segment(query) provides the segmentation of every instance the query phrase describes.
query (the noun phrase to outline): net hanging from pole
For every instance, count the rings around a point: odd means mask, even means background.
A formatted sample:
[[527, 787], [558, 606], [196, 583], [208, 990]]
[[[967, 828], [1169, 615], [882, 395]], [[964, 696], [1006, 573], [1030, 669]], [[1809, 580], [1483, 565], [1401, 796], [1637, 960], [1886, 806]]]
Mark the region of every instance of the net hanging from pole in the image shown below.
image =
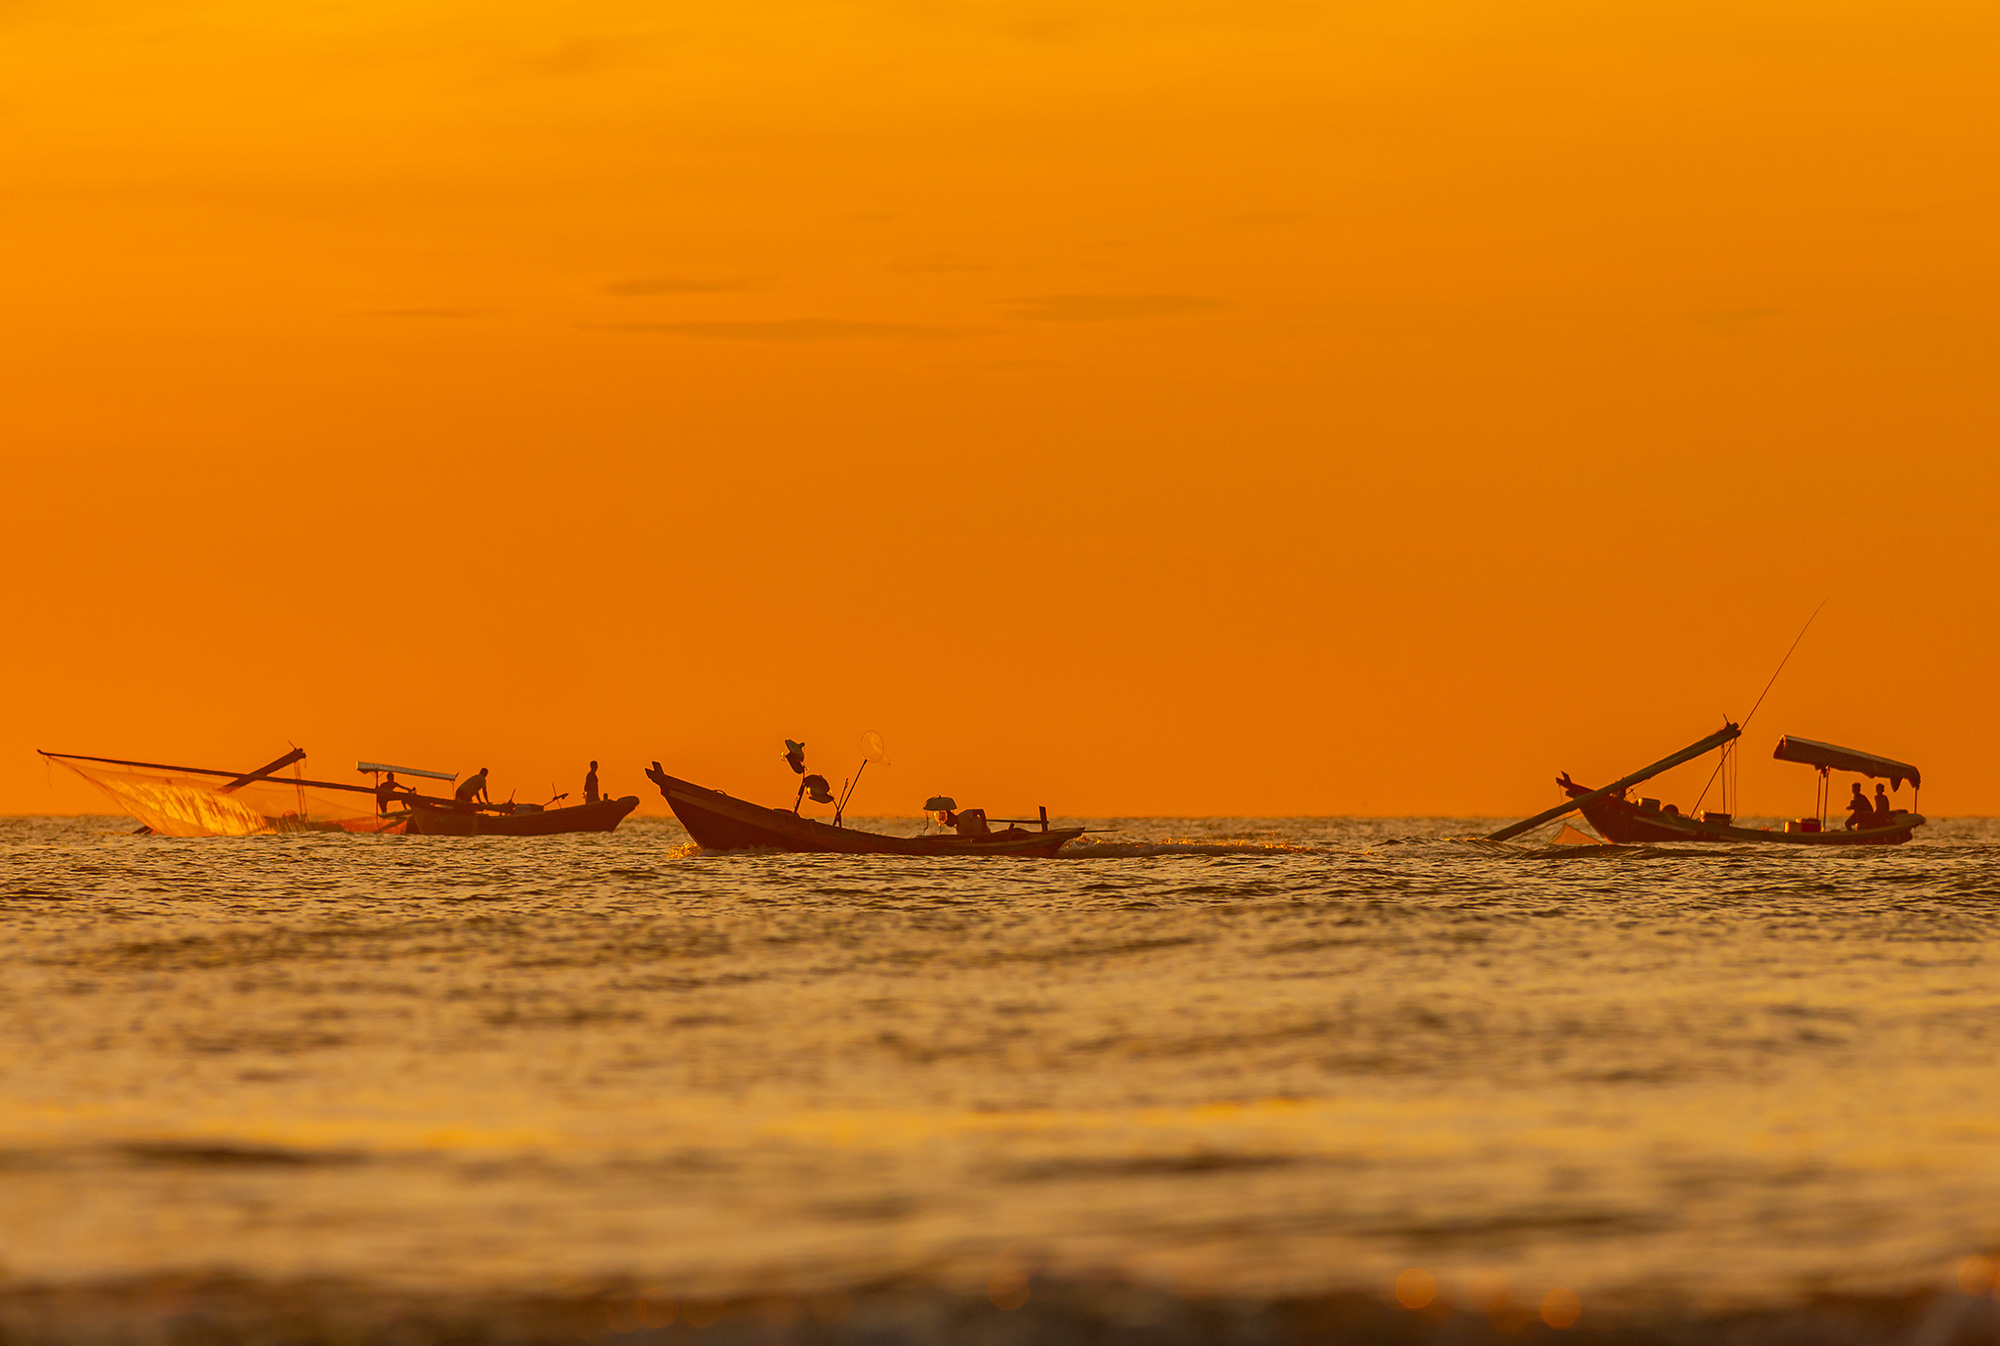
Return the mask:
[[47, 758], [68, 768], [113, 801], [118, 808], [157, 834], [175, 837], [234, 837], [302, 831], [366, 833], [401, 832], [404, 823], [400, 816], [379, 817], [371, 794], [316, 789], [294, 777], [273, 775], [224, 793], [227, 776], [127, 763], [107, 763], [47, 752]]

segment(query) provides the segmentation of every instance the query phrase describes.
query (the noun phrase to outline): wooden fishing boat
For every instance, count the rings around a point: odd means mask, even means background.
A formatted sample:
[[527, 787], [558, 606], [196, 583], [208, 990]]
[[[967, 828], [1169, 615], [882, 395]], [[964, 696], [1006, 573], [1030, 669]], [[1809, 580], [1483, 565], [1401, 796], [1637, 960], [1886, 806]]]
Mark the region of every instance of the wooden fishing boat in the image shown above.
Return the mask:
[[798, 816], [794, 811], [765, 807], [670, 776], [655, 762], [646, 774], [657, 786], [692, 839], [706, 850], [768, 849], [802, 853], [939, 857], [1050, 857], [1085, 831], [1080, 828], [1049, 828], [1044, 811], [1038, 831], [1016, 824], [990, 834], [971, 836], [941, 833], [901, 837], [837, 826]]
[[[178, 837], [241, 836], [307, 831], [377, 834], [526, 836], [610, 831], [640, 803], [636, 795], [559, 809], [510, 802], [470, 804], [404, 790], [385, 796], [375, 786], [304, 778], [301, 766], [306, 751], [295, 748], [263, 766], [244, 772], [42, 751], [44, 758], [69, 769], [102, 791], [142, 825], [139, 831]], [[452, 774], [365, 762], [356, 767], [365, 774], [391, 773], [450, 782]]]
[[539, 836], [559, 834], [612, 832], [641, 802], [635, 795], [552, 809], [522, 804], [481, 806], [469, 810], [454, 804], [429, 800], [413, 801], [402, 816], [405, 831], [412, 835], [443, 836]]
[[[1684, 817], [1675, 806], [1653, 798], [1628, 799], [1630, 788], [1674, 766], [1718, 748], [1729, 754], [1741, 731], [1732, 724], [1651, 766], [1599, 788], [1578, 784], [1566, 772], [1555, 779], [1570, 801], [1492, 834], [1490, 840], [1507, 840], [1576, 810], [1608, 841], [1624, 845], [1690, 841], [1718, 843], [1771, 843], [1798, 846], [1896, 845], [1907, 842], [1926, 820], [1914, 807], [1921, 782], [1921, 771], [1911, 764], [1831, 744], [1789, 736], [1780, 738], [1773, 758], [1812, 766], [1817, 772], [1816, 815], [1789, 820], [1780, 827], [1744, 827], [1727, 808]], [[1891, 809], [1886, 817], [1873, 813], [1860, 827], [1827, 827], [1831, 773], [1837, 771], [1886, 780], [1898, 791], [1907, 780], [1913, 788], [1912, 809]], [[1722, 765], [1716, 775], [1726, 781]]]

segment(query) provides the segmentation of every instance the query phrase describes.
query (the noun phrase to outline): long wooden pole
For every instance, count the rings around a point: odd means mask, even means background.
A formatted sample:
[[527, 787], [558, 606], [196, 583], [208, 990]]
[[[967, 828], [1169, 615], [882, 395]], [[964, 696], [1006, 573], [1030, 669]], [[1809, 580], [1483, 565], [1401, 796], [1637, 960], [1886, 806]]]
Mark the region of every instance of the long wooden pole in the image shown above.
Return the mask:
[[855, 777], [849, 782], [836, 808], [835, 826], [839, 826], [843, 817], [845, 805], [851, 797], [854, 788], [858, 783], [869, 761], [865, 756], [863, 761], [857, 769]]
[[[41, 755], [51, 758], [63, 758], [179, 774], [202, 775], [232, 778], [241, 774], [232, 771], [142, 762], [129, 759], [113, 759], [73, 754], [59, 754], [37, 749]], [[375, 786], [307, 779], [302, 781], [287, 779], [286, 784], [302, 784], [309, 788], [374, 795]], [[398, 794], [396, 799], [448, 805], [455, 804], [455, 799], [417, 794]], [[475, 808], [500, 807], [475, 805]]]
[[1486, 839], [1495, 841], [1506, 841], [1595, 801], [1653, 777], [1677, 765], [1705, 754], [1737, 738], [1741, 732], [1738, 725], [1730, 722], [1722, 729], [1683, 749], [1641, 770], [1621, 778], [1606, 786], [1499, 830]]
[[268, 777], [274, 772], [304, 758], [308, 754], [302, 749], [295, 748], [286, 754], [248, 773], [243, 774], [217, 788], [216, 793], [228, 795], [243, 786]]

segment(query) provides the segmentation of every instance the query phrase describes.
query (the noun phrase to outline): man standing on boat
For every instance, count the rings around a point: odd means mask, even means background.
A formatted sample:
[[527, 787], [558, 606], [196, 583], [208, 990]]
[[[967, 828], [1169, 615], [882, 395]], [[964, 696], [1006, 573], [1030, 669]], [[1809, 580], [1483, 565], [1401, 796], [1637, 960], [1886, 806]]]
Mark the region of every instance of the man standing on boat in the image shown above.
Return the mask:
[[388, 771], [384, 780], [375, 789], [378, 807], [378, 814], [387, 814], [389, 805], [399, 793], [415, 793], [414, 788], [398, 783], [394, 771]]
[[1846, 830], [1860, 830], [1867, 827], [1872, 823], [1875, 811], [1873, 803], [1863, 794], [1862, 785], [1856, 781], [1852, 787], [1852, 795], [1846, 806], [1850, 814]]
[[598, 761], [592, 760], [584, 780], [583, 790], [584, 804], [594, 804], [600, 802], [600, 793], [598, 777]]
[[469, 777], [456, 788], [455, 801], [461, 810], [469, 811], [475, 801], [490, 803], [490, 797], [487, 793], [488, 769], [482, 766], [475, 774]]

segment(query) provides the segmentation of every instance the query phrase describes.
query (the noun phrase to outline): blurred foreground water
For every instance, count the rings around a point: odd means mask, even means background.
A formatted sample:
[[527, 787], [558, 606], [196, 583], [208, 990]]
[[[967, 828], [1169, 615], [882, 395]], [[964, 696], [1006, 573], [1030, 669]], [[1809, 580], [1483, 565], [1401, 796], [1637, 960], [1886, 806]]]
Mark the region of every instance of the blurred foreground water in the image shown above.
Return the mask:
[[2000, 1230], [2000, 822], [1943, 821], [1912, 846], [1863, 852], [1489, 846], [1475, 820], [1091, 820], [1115, 830], [1055, 862], [702, 855], [671, 822], [637, 819], [610, 836], [529, 840], [314, 836], [182, 841], [126, 835], [122, 819], [0, 819], [0, 1341], [1473, 1341], [1481, 1339], [2000, 1342], [1991, 1253]]

